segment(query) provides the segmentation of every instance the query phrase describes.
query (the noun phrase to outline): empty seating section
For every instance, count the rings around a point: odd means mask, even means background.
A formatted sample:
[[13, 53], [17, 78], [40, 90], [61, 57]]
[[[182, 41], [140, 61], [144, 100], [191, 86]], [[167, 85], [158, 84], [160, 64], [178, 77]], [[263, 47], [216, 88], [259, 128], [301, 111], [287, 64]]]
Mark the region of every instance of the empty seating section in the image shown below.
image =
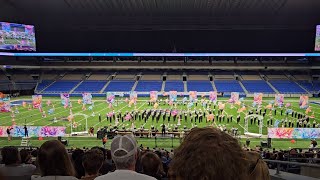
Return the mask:
[[3, 74], [0, 74], [0, 82], [10, 82], [8, 78]]
[[305, 90], [304, 90], [298, 85], [294, 82], [287, 80], [270, 80], [269, 82], [281, 93], [306, 93]]
[[273, 89], [263, 80], [244, 80], [242, 81], [241, 81], [244, 86], [249, 93], [261, 92], [264, 93], [275, 93]]
[[315, 81], [311, 82], [307, 81], [298, 81], [299, 84], [310, 92], [313, 93], [318, 93], [316, 92], [320, 91], [320, 81]]
[[48, 80], [43, 80], [42, 82], [38, 84], [36, 91], [40, 91], [44, 89], [46, 87], [54, 81]]
[[161, 79], [162, 75], [143, 75], [141, 78], [141, 80], [163, 80]]
[[213, 87], [210, 81], [206, 80], [208, 81], [187, 81], [187, 85], [188, 91], [192, 91], [205, 92], [213, 91]]
[[208, 80], [208, 76], [206, 75], [189, 75], [188, 78], [188, 80]]
[[141, 80], [139, 80], [137, 85], [135, 89], [135, 91], [145, 92], [154, 91], [161, 91], [162, 83], [162, 81]]
[[10, 83], [6, 83], [4, 84], [0, 84], [0, 92], [3, 91], [7, 91], [15, 89], [14, 88], [12, 84]]
[[165, 89], [163, 90], [168, 91], [173, 91], [184, 92], [184, 86], [183, 81], [166, 81], [165, 84]]
[[15, 86], [16, 87], [15, 90], [32, 90], [34, 87], [35, 89], [36, 83], [16, 83]]
[[218, 92], [244, 92], [242, 88], [237, 80], [216, 80], [214, 81]]
[[84, 81], [72, 92], [75, 93], [82, 93], [86, 92], [99, 93], [104, 86], [107, 82], [108, 81]]
[[106, 79], [110, 76], [109, 75], [105, 74], [91, 74], [91, 76], [86, 80], [108, 80]]
[[261, 80], [260, 76], [258, 75], [241, 75], [242, 79], [245, 80]]
[[135, 82], [136, 81], [126, 81], [114, 80], [110, 82], [104, 91], [106, 92], [111, 91], [119, 91], [126, 92], [131, 91], [132, 88]]
[[82, 80], [83, 76], [83, 74], [67, 74], [63, 77], [62, 78], [61, 80]]
[[68, 92], [77, 85], [80, 81], [57, 81], [51, 85], [42, 92], [51, 93], [55, 92], [58, 93], [64, 92], [64, 93]]
[[14, 74], [16, 75], [12, 75], [11, 78], [13, 81], [18, 82], [26, 82], [35, 81], [30, 75], [26, 74]]
[[117, 76], [113, 79], [118, 80], [134, 80], [135, 76], [134, 74], [120, 74], [116, 75]]

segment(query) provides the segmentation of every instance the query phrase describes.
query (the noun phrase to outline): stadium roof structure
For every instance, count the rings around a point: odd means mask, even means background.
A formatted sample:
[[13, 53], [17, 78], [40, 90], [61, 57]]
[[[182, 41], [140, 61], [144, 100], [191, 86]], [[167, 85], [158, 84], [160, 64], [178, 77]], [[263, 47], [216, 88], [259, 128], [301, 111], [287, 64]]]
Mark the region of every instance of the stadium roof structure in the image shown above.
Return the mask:
[[104, 53], [18, 53], [0, 52], [0, 56], [22, 56], [27, 57], [31, 56], [36, 57], [55, 57], [59, 56], [66, 57], [121, 57], [320, 57], [320, 53], [112, 53], [108, 52]]
[[115, 31], [128, 30], [132, 31], [167, 30], [225, 30], [272, 29], [307, 29], [319, 23], [320, 15], [319, 10], [320, 4], [320, 0], [310, 0], [306, 1], [296, 0], [197, 0], [53, 0], [30, 0], [26, 1], [0, 1], [0, 15], [1, 19], [9, 22], [27, 22], [40, 28], [40, 31], [52, 31], [56, 30], [63, 31]]

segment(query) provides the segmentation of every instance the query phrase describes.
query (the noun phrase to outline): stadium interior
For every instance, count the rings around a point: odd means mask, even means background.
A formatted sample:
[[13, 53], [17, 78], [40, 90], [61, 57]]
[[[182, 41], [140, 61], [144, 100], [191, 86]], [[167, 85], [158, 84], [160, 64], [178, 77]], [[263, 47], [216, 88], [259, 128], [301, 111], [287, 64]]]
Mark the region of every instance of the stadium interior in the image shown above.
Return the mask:
[[11, 1], [0, 1], [0, 180], [49, 180], [53, 177], [70, 180], [81, 179], [89, 180], [120, 179], [235, 179], [241, 180], [320, 179], [320, 149], [317, 143], [320, 135], [320, 0], [106, 0], [45, 0]]

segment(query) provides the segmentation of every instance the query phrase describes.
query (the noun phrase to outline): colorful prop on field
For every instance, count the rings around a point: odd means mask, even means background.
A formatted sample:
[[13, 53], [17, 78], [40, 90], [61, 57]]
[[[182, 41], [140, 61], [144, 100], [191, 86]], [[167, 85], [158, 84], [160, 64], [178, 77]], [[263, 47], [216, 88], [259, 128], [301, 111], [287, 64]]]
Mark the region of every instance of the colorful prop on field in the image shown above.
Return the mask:
[[91, 93], [82, 93], [83, 101], [82, 100], [83, 104], [92, 104], [92, 97]]
[[267, 109], [272, 109], [273, 108], [272, 104], [269, 104], [264, 107]]
[[52, 104], [51, 100], [47, 100], [47, 104], [46, 102], [47, 106], [50, 106]]
[[[52, 137], [65, 136], [65, 133], [66, 127], [58, 126], [27, 126], [28, 132], [29, 137]], [[12, 128], [10, 132], [13, 137], [24, 137], [24, 132], [25, 134], [24, 127], [25, 126], [12, 126]], [[0, 137], [6, 137], [8, 136], [6, 131], [8, 127], [9, 126], [0, 126]]]
[[33, 108], [38, 109], [42, 107], [42, 95], [34, 95], [33, 94], [32, 99]]
[[238, 100], [239, 102], [239, 93], [237, 92], [232, 92], [231, 95], [230, 99], [228, 101], [229, 103], [233, 103], [233, 104], [237, 102]]
[[305, 114], [309, 114], [309, 112], [312, 112], [311, 107], [309, 107], [305, 110]]
[[291, 107], [291, 103], [286, 103], [285, 107], [287, 108]]
[[173, 110], [172, 112], [171, 110], [171, 116], [175, 116], [178, 115], [178, 111], [177, 110]]
[[5, 95], [4, 94], [0, 92], [0, 112], [9, 112], [11, 111], [10, 98], [9, 96]]
[[182, 100], [182, 101], [184, 105], [187, 101], [187, 97], [184, 97]]
[[210, 91], [209, 94], [209, 100], [212, 102], [217, 102], [217, 92], [215, 91]]
[[258, 104], [256, 105], [261, 105], [262, 103], [263, 94], [261, 93], [254, 93], [254, 103]]
[[150, 91], [150, 101], [152, 102], [156, 102], [158, 98], [158, 91]]
[[112, 92], [107, 92], [106, 94], [107, 98], [106, 96], [107, 100], [106, 98], [107, 103], [112, 104], [114, 103], [115, 99], [115, 94]]
[[135, 91], [130, 91], [130, 98], [129, 105], [131, 103], [132, 104], [136, 104], [138, 97], [137, 92]]
[[70, 105], [70, 95], [67, 93], [62, 93], [60, 94], [61, 100], [62, 105], [66, 108]]
[[268, 128], [268, 137], [270, 138], [274, 138], [291, 139], [316, 139], [320, 138], [320, 128]]
[[282, 94], [276, 94], [275, 97], [275, 106], [277, 106], [282, 107], [284, 103], [284, 95]]
[[157, 109], [159, 106], [159, 104], [157, 103], [154, 104], [154, 109]]
[[309, 107], [309, 97], [304, 95], [302, 96], [300, 96], [299, 104], [300, 108], [301, 109], [305, 109]]
[[177, 91], [169, 91], [169, 97], [170, 101], [176, 102], [177, 100]]
[[220, 102], [219, 101], [218, 106], [219, 110], [224, 110], [225, 108], [225, 104]]
[[277, 138], [284, 139], [282, 138], [286, 139], [290, 138], [290, 139], [292, 138], [294, 129], [292, 128], [268, 128], [268, 138]]
[[189, 101], [191, 102], [195, 102], [197, 99], [197, 91], [189, 91]]
[[22, 105], [25, 109], [27, 107], [27, 103], [24, 101], [23, 100]]
[[247, 107], [243, 106], [236, 111], [239, 113], [240, 113], [246, 110], [246, 108]]

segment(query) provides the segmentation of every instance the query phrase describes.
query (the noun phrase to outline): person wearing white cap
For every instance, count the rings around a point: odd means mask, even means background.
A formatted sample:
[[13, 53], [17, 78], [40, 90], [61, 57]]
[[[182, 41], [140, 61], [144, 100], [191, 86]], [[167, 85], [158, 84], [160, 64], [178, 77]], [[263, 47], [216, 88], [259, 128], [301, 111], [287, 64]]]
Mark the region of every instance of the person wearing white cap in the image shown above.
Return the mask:
[[123, 136], [116, 136], [113, 140], [111, 144], [111, 151], [112, 159], [114, 162], [116, 166], [116, 170], [115, 171], [99, 177], [95, 178], [95, 180], [101, 180], [110, 179], [115, 180], [119, 179], [124, 180], [128, 179], [133, 180], [156, 180], [153, 177], [142, 174], [135, 172], [135, 166], [137, 158], [138, 150], [136, 140], [130, 135], [125, 135]]

